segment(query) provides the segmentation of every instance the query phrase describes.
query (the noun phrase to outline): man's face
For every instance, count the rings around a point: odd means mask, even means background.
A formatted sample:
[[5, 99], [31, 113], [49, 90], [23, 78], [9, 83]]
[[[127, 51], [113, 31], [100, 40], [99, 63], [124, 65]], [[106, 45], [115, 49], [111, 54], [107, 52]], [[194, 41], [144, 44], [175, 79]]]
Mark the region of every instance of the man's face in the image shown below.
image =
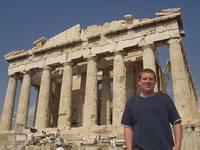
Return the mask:
[[154, 90], [154, 87], [156, 82], [153, 74], [151, 73], [142, 73], [141, 77], [138, 81], [138, 84], [142, 93], [145, 94], [153, 94]]

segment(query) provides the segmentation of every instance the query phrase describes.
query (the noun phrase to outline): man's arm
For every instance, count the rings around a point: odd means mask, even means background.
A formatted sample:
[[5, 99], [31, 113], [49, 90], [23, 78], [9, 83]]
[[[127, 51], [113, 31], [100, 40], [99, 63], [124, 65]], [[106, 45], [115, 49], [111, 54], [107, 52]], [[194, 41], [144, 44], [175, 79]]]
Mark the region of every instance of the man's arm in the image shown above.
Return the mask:
[[178, 124], [173, 125], [173, 129], [175, 140], [175, 147], [174, 145], [173, 150], [180, 150], [181, 148], [182, 134], [182, 127], [181, 123], [176, 123]]
[[127, 149], [128, 150], [132, 150], [132, 144], [133, 140], [132, 142], [133, 138], [132, 134], [133, 136], [132, 129], [133, 128], [125, 127], [124, 128], [124, 129], [125, 142]]

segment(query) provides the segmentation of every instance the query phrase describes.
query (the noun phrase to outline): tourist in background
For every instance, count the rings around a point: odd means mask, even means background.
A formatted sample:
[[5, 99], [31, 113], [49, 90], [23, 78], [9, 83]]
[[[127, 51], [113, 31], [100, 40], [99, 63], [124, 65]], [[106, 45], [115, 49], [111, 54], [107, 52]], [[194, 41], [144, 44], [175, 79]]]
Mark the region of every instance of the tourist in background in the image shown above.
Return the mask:
[[56, 138], [55, 140], [56, 150], [65, 150], [63, 146], [63, 142], [64, 142], [62, 138]]

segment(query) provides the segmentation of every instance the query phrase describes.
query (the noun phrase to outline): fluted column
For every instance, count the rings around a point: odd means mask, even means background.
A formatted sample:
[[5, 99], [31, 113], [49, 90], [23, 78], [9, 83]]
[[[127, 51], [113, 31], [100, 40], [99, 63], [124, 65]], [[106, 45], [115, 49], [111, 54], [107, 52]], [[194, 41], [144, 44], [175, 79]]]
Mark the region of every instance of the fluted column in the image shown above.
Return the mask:
[[110, 93], [111, 92], [110, 89], [110, 73], [109, 69], [105, 69], [103, 70], [102, 81], [102, 92], [101, 107], [101, 125], [111, 124], [111, 108]]
[[173, 91], [174, 99], [177, 109], [178, 109], [183, 120], [183, 123], [186, 123], [195, 121], [194, 115], [195, 116], [196, 116], [194, 113], [195, 108], [196, 110], [195, 106], [193, 106], [191, 101], [192, 101], [191, 95], [190, 84], [187, 75], [186, 67], [184, 61], [183, 54], [181, 48], [180, 39], [171, 39], [168, 41], [169, 45], [169, 50], [171, 67], [172, 83], [173, 87]]
[[120, 52], [116, 52], [114, 55], [114, 59], [113, 74], [113, 116], [113, 124], [116, 125], [120, 125], [122, 113], [123, 113], [124, 106], [126, 102], [126, 70], [123, 56]]
[[61, 84], [59, 83], [55, 83], [55, 89], [53, 90], [55, 90], [53, 103], [52, 112], [52, 127], [57, 127], [58, 121], [59, 106], [60, 102], [60, 98]]
[[89, 127], [95, 125], [97, 125], [97, 69], [96, 58], [92, 57], [88, 59], [87, 69], [86, 82], [85, 97], [83, 113], [83, 126], [85, 127]]
[[16, 92], [17, 80], [15, 75], [10, 75], [12, 76], [9, 76], [8, 84], [5, 98], [3, 110], [1, 120], [0, 128], [2, 131], [9, 130], [11, 129], [12, 123], [13, 112], [15, 100]]
[[49, 112], [50, 114], [49, 107], [49, 103], [51, 88], [50, 90], [51, 84], [51, 74], [50, 67], [47, 66], [43, 68], [42, 73], [41, 81], [40, 86], [39, 96], [37, 110], [35, 126], [38, 128], [44, 128], [48, 127], [49, 123]]
[[82, 124], [83, 116], [83, 112], [84, 102], [85, 94], [86, 80], [86, 72], [85, 72], [81, 74], [81, 80], [80, 95], [80, 101], [78, 107], [79, 107], [78, 118], [78, 126], [80, 127]]
[[35, 86], [36, 96], [35, 104], [35, 108], [34, 117], [33, 126], [35, 126], [36, 118], [37, 111], [38, 105], [39, 93], [40, 89], [39, 91], [40, 87], [39, 86]]
[[[148, 68], [152, 70], [156, 73], [156, 63], [155, 52], [154, 54], [155, 47], [152, 45], [146, 45], [142, 47], [143, 51], [143, 67], [144, 69]], [[157, 93], [158, 89], [157, 81], [154, 89], [155, 93], [156, 91]]]
[[63, 128], [70, 128], [71, 126], [71, 118], [72, 100], [72, 72], [72, 63], [68, 62], [64, 64], [63, 76], [62, 79], [61, 92], [60, 101], [58, 121], [58, 128], [62, 129]]
[[135, 76], [133, 63], [131, 62], [127, 62], [126, 67], [126, 73], [127, 77], [126, 84], [126, 98], [129, 99], [129, 98], [134, 96], [135, 94], [135, 85], [134, 78]]
[[28, 71], [24, 73], [22, 82], [20, 94], [18, 107], [17, 111], [16, 122], [17, 127], [19, 126], [25, 128], [26, 126], [27, 121], [28, 117], [29, 101], [30, 97], [31, 85], [31, 75], [29, 71]]

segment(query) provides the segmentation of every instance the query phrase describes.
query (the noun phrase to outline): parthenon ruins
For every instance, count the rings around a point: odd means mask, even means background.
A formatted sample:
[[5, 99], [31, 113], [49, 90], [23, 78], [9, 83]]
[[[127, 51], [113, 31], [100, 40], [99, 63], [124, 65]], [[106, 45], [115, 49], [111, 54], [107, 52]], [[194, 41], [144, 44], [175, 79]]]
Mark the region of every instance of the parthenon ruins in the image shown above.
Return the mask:
[[[149, 68], [155, 71], [158, 79], [155, 90], [157, 92], [159, 91], [166, 92], [166, 74], [171, 72], [171, 78], [173, 89], [173, 98], [176, 106], [182, 118], [184, 127], [183, 150], [196, 150], [200, 149], [200, 117], [197, 105], [197, 97], [190, 69], [187, 60], [182, 40], [185, 35], [183, 28], [181, 13], [179, 8], [172, 8], [170, 9], [164, 9], [156, 13], [154, 18], [136, 19], [130, 14], [124, 16], [122, 20], [117, 20], [101, 25], [92, 25], [83, 30], [79, 24], [72, 27], [48, 39], [43, 37], [33, 42], [34, 47], [27, 50], [14, 50], [5, 55], [5, 59], [9, 62], [8, 71], [8, 83], [1, 120], [0, 127], [2, 133], [9, 133], [16, 130], [23, 132], [27, 129], [27, 125], [31, 87], [35, 88], [37, 92], [36, 106], [33, 127], [40, 131], [52, 132], [59, 129], [63, 138], [67, 141], [76, 141], [74, 145], [80, 148], [84, 146], [86, 150], [91, 148], [98, 150], [103, 144], [105, 150], [113, 146], [110, 142], [115, 139], [117, 149], [122, 150], [124, 146], [123, 139], [123, 128], [120, 124], [122, 114], [126, 100], [130, 97], [136, 95], [139, 91], [136, 85], [136, 78], [139, 71], [143, 68]], [[168, 71], [162, 69], [159, 61], [157, 49], [162, 46], [168, 47], [169, 51]], [[16, 114], [16, 119], [14, 125], [12, 121], [13, 117], [17, 83], [21, 80], [21, 89]]]

